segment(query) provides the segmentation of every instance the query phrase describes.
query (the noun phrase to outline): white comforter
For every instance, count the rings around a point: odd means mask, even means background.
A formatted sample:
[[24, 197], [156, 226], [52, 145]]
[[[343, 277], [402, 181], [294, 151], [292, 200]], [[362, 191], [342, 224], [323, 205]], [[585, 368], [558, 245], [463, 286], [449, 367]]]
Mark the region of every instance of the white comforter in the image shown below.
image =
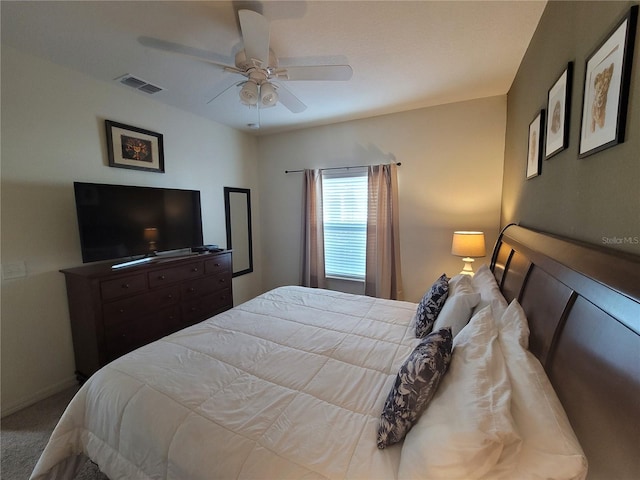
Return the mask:
[[401, 447], [376, 449], [376, 431], [381, 410], [400, 365], [418, 342], [410, 327], [417, 305], [300, 287], [283, 287], [264, 294], [229, 311], [139, 349], [109, 364], [90, 378], [65, 411], [33, 473], [31, 479], [71, 479], [83, 452], [92, 459], [110, 479], [231, 479], [337, 478], [396, 479]]

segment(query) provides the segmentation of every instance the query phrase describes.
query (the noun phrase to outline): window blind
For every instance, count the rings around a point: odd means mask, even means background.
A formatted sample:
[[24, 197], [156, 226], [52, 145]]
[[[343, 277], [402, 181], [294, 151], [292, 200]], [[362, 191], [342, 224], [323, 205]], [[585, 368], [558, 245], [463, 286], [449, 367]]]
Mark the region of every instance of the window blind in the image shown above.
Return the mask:
[[366, 260], [367, 198], [367, 173], [365, 169], [360, 171], [339, 174], [333, 173], [323, 173], [322, 193], [323, 197], [323, 206], [325, 269], [327, 277], [364, 280], [365, 276]]

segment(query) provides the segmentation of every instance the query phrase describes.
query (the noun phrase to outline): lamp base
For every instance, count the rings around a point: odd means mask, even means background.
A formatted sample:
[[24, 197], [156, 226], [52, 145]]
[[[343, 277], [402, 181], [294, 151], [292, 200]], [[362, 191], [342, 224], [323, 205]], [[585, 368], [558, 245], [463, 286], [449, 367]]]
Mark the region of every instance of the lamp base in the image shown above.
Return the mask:
[[472, 263], [474, 262], [474, 258], [466, 257], [462, 259], [462, 260], [465, 264], [462, 271], [461, 270], [460, 274], [465, 275], [474, 276], [474, 273], [472, 267]]

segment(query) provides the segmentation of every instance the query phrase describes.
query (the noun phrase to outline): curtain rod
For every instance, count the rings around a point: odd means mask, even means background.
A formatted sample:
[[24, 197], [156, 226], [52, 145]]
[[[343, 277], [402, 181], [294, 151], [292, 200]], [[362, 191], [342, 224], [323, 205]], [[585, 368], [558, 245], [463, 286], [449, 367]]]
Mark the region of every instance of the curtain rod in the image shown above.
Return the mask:
[[[342, 169], [359, 168], [363, 168], [368, 167], [373, 165], [358, 165], [356, 166], [332, 167], [331, 167], [320, 169], [319, 168], [320, 171], [331, 170]], [[291, 173], [295, 173], [304, 172], [304, 169], [299, 169], [297, 170], [285, 170], [285, 174]], [[397, 166], [401, 166], [401, 162], [396, 162], [398, 163], [393, 163]]]

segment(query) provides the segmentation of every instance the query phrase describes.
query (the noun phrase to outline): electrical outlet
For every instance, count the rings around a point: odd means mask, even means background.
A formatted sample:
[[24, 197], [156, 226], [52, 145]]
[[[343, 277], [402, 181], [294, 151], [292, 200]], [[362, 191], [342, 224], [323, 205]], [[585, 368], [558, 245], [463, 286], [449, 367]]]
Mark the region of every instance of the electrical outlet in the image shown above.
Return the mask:
[[6, 263], [2, 265], [2, 279], [5, 280], [9, 279], [22, 278], [27, 276], [26, 264], [25, 261], [18, 261], [16, 262]]

